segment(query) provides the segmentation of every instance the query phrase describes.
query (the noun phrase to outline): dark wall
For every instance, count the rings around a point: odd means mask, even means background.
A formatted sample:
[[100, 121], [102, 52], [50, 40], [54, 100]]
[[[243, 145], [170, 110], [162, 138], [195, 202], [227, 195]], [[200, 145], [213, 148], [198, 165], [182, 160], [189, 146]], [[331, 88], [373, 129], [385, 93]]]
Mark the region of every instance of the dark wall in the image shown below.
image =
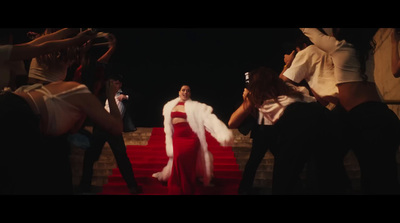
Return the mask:
[[262, 65], [271, 67], [279, 73], [283, 67], [283, 54], [288, 51], [288, 42], [293, 42], [299, 33], [298, 29], [292, 28], [198, 28], [191, 29], [183, 28], [130, 28], [104, 29], [104, 31], [112, 32], [118, 40], [118, 47], [112, 61], [114, 69], [122, 72], [126, 78], [125, 84], [132, 88], [136, 94], [137, 101], [135, 110], [136, 124], [143, 127], [162, 126], [162, 107], [168, 101], [178, 96], [179, 89], [182, 84], [187, 83], [192, 87], [192, 99], [206, 103], [213, 107], [216, 115], [222, 120], [227, 123], [231, 114], [241, 100], [245, 72]]
[[[283, 57], [284, 53], [290, 52], [290, 44], [301, 32], [295, 28], [97, 28], [98, 31], [111, 32], [117, 37], [117, 49], [111, 60], [112, 72], [117, 72], [124, 75], [125, 79], [124, 84], [133, 90], [135, 102], [134, 114], [136, 125], [140, 127], [162, 127], [162, 107], [168, 101], [178, 96], [179, 87], [183, 84], [189, 84], [192, 89], [192, 99], [206, 103], [213, 107], [216, 115], [227, 124], [230, 116], [242, 99], [245, 72], [262, 65], [271, 67], [279, 73], [284, 66]], [[26, 35], [28, 31], [42, 32], [45, 28], [10, 28], [0, 30], [4, 33], [12, 32], [14, 37], [14, 43], [19, 43], [29, 41]]]

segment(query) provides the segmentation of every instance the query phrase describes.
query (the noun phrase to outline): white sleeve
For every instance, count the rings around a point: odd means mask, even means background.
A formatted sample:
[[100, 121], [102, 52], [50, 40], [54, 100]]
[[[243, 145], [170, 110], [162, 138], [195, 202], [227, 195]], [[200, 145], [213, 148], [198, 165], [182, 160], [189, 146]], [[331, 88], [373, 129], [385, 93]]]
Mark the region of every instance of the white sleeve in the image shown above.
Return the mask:
[[297, 53], [292, 63], [288, 69], [283, 73], [284, 76], [293, 81], [297, 83], [299, 83], [304, 79], [306, 78], [306, 75], [310, 73], [309, 56], [306, 52], [307, 48]]
[[339, 41], [335, 40], [337, 39], [331, 36], [328, 36], [324, 34], [316, 28], [300, 28], [301, 31], [319, 48], [324, 51], [328, 53], [331, 53], [335, 51], [338, 47]]

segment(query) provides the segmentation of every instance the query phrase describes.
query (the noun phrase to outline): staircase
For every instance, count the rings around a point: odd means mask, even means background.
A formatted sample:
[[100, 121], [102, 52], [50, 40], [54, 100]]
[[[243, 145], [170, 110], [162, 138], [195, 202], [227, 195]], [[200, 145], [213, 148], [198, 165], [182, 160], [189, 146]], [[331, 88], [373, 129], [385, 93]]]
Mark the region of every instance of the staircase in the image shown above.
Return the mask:
[[[128, 156], [131, 161], [137, 183], [143, 187], [143, 191], [142, 195], [167, 195], [168, 191], [166, 186], [162, 184], [156, 179], [152, 177], [153, 173], [161, 171], [168, 161], [165, 150], [165, 136], [163, 128], [153, 128], [151, 135], [147, 145], [127, 145], [127, 150]], [[231, 147], [221, 147], [217, 141], [209, 134], [206, 135], [209, 151], [214, 155], [214, 177], [210, 186], [205, 187], [199, 182], [197, 186], [197, 194], [206, 195], [233, 195], [237, 194], [238, 186], [242, 175]], [[118, 168], [114, 168], [111, 175], [108, 178], [108, 182], [103, 185], [102, 195], [124, 195], [130, 194]]]
[[[110, 148], [108, 143], [105, 143], [102, 152], [98, 161], [94, 163], [93, 171], [92, 186], [96, 191], [101, 191], [102, 186], [108, 182], [108, 177], [113, 174], [113, 169], [117, 168], [116, 162], [113, 154]], [[84, 149], [71, 145], [71, 152], [70, 157], [72, 172], [72, 182], [75, 187], [79, 184], [82, 174], [82, 170], [84, 154]], [[123, 133], [124, 140], [126, 145], [147, 145], [149, 139], [153, 128], [139, 128], [137, 131], [128, 133]], [[85, 127], [89, 132], [93, 132], [91, 127]]]
[[[165, 154], [165, 149], [162, 144], [164, 141], [164, 134], [161, 128], [138, 128], [137, 132], [129, 133], [124, 133], [124, 139], [127, 146], [127, 153], [131, 160], [135, 176], [139, 184], [143, 185], [145, 194], [166, 194], [166, 187], [161, 185], [157, 180], [151, 177], [152, 173], [160, 171], [167, 161]], [[249, 135], [244, 136], [235, 129], [233, 131], [235, 140], [232, 148], [220, 148], [215, 140], [209, 139], [210, 150], [214, 155], [216, 161], [214, 165], [215, 169], [214, 188], [203, 188], [204, 194], [236, 194], [238, 185], [241, 178], [241, 173], [244, 169], [251, 151], [251, 145], [252, 141]], [[121, 177], [111, 150], [106, 142], [99, 160], [94, 164], [94, 174], [92, 182], [93, 187], [98, 188], [98, 192], [104, 190], [104, 194], [127, 194], [126, 184]], [[258, 169], [255, 177], [254, 184], [256, 194], [270, 194], [274, 159], [272, 154], [268, 151], [265, 156]], [[357, 160], [351, 150], [344, 159], [344, 164], [355, 191], [359, 190], [360, 182], [360, 172]], [[71, 162], [73, 178], [73, 185], [78, 185], [81, 176], [84, 150], [80, 148], [71, 147]], [[106, 191], [107, 189], [103, 189], [103, 185], [113, 186], [113, 191]], [[397, 153], [397, 160], [399, 164], [399, 173], [400, 171], [400, 153]], [[231, 188], [218, 186], [223, 186], [230, 184]], [[221, 188], [226, 189], [226, 192], [220, 192]]]

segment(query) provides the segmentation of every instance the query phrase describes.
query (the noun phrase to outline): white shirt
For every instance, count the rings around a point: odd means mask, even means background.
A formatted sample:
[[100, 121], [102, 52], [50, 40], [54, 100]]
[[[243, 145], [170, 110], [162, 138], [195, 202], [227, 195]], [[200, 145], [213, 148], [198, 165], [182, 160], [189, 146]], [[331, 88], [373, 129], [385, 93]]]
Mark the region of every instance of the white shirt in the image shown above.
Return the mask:
[[67, 63], [61, 63], [61, 61], [57, 67], [55, 67], [49, 68], [45, 66], [39, 64], [36, 58], [33, 58], [30, 65], [28, 77], [49, 82], [54, 82], [66, 80], [65, 79], [67, 75], [68, 65]]
[[[118, 107], [120, 111], [122, 118], [124, 115], [125, 111], [125, 107], [123, 103], [121, 102], [123, 101], [119, 101], [118, 98], [122, 92], [120, 89], [116, 94], [115, 96], [115, 100]], [[109, 113], [110, 111], [109, 105], [108, 100], [108, 98], [105, 103], [104, 109], [105, 108]]]
[[[299, 86], [297, 87], [292, 85], [294, 87], [299, 91], [303, 93], [304, 99], [289, 97], [285, 95], [278, 96], [278, 103], [271, 99], [264, 101], [264, 102], [260, 108], [258, 108], [259, 112], [258, 119], [258, 124], [261, 125], [273, 125], [283, 114], [285, 109], [291, 104], [295, 102], [302, 102], [307, 103], [312, 102], [316, 102], [316, 99], [314, 97], [310, 96], [308, 91], [305, 87]], [[292, 84], [286, 83], [290, 85]]]
[[[322, 50], [330, 54], [335, 65], [334, 72], [337, 82], [337, 84], [349, 82], [357, 82], [362, 81], [360, 74], [360, 64], [356, 55], [356, 51], [352, 44], [348, 43], [344, 40], [338, 41], [334, 37], [325, 35], [315, 28], [300, 28], [303, 33], [318, 47]], [[369, 82], [374, 82], [373, 66], [374, 58], [371, 53], [366, 63], [366, 73]]]
[[316, 45], [311, 45], [297, 53], [290, 67], [285, 71], [283, 75], [296, 83], [300, 83], [303, 79], [306, 80], [311, 89], [321, 97], [328, 96], [332, 96], [337, 97], [338, 93], [338, 89], [336, 85], [336, 79], [334, 75], [334, 67], [333, 62], [331, 56], [320, 49]]

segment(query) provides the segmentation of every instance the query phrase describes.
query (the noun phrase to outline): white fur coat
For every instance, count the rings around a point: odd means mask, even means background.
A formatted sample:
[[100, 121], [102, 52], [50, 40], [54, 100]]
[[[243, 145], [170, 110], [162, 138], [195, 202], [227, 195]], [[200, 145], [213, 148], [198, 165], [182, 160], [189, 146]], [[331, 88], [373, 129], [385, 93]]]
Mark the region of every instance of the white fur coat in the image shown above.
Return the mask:
[[[208, 150], [205, 132], [206, 130], [223, 146], [230, 146], [233, 142], [233, 136], [232, 132], [222, 121], [218, 119], [216, 115], [212, 113], [213, 111], [212, 107], [207, 105], [206, 104], [191, 100], [187, 100], [185, 103], [185, 110], [187, 117], [187, 121], [193, 132], [195, 132], [199, 139], [200, 143], [200, 148], [197, 161], [197, 174], [202, 177], [204, 185], [208, 185], [213, 176], [213, 159], [212, 155]], [[179, 97], [166, 103], [163, 108], [165, 140], [167, 157], [169, 157], [169, 161], [162, 171], [154, 174], [153, 177], [157, 178], [161, 181], [167, 181], [171, 174], [173, 153], [172, 135], [174, 131], [171, 118], [171, 111], [176, 106], [180, 99]]]

